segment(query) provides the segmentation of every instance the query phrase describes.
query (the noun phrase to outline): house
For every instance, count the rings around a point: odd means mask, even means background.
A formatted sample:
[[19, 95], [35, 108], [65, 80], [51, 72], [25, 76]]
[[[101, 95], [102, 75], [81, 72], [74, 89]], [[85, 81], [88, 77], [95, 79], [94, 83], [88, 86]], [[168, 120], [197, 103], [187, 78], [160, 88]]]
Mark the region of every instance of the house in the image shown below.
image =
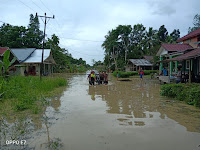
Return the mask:
[[[179, 55], [183, 54], [188, 51], [193, 50], [194, 48], [188, 44], [169, 44], [163, 43], [165, 44], [162, 44], [159, 50], [156, 55], [160, 57], [160, 68], [159, 66], [160, 73], [163, 68], [163, 67], [168, 67], [168, 64], [164, 64], [167, 66], [164, 66], [163, 62], [165, 62], [162, 60], [169, 59], [170, 59]], [[170, 62], [169, 64], [170, 66], [169, 75], [172, 75], [173, 69], [174, 67], [176, 72], [177, 71], [178, 63], [177, 61], [174, 62]]]
[[[199, 69], [200, 63], [199, 57], [200, 39], [200, 28], [188, 34], [177, 40], [178, 44], [162, 44], [157, 54], [160, 58], [160, 72], [164, 66], [168, 66], [169, 70], [169, 74], [167, 78], [169, 79], [168, 82], [170, 82], [170, 79], [177, 71], [177, 67], [181, 65], [183, 76], [184, 74], [184, 78], [188, 78], [189, 82], [194, 81], [199, 78], [200, 72], [200, 67]], [[164, 77], [160, 77], [160, 79], [162, 78]], [[173, 72], [174, 70], [174, 74]]]
[[149, 56], [145, 55], [145, 56], [142, 57], [150, 62], [153, 61], [153, 56]]
[[177, 42], [191, 45], [193, 48], [197, 48], [200, 47], [200, 28], [186, 35], [181, 38], [178, 39]]
[[153, 64], [151, 64], [148, 60], [144, 59], [129, 59], [128, 62], [127, 66], [124, 68], [126, 68], [126, 72], [135, 71], [137, 71], [141, 69], [139, 68], [143, 68], [143, 70], [152, 70]]
[[[11, 48], [10, 50], [12, 54], [16, 57], [19, 62], [19, 64], [15, 65], [15, 72], [12, 74], [19, 75], [25, 75], [26, 73], [29, 75], [39, 75], [40, 73], [40, 69], [42, 62], [42, 49], [30, 48]], [[53, 65], [55, 65], [56, 64], [54, 59], [53, 58], [52, 53], [50, 49], [44, 49], [43, 61], [44, 67], [43, 65], [44, 69], [43, 75], [51, 74], [53, 71]]]

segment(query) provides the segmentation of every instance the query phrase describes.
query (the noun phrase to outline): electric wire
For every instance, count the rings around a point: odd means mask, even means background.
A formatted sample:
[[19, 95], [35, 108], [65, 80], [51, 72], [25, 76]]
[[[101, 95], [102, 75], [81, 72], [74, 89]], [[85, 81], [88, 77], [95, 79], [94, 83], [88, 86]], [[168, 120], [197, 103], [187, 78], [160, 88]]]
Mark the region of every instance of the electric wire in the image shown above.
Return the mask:
[[33, 4], [39, 8], [43, 13], [44, 11], [45, 10], [41, 9], [41, 7], [39, 7], [33, 0], [31, 0]]
[[20, 2], [25, 6], [29, 8], [31, 10], [35, 12], [36, 12], [36, 11], [23, 2], [21, 0], [17, 0]]

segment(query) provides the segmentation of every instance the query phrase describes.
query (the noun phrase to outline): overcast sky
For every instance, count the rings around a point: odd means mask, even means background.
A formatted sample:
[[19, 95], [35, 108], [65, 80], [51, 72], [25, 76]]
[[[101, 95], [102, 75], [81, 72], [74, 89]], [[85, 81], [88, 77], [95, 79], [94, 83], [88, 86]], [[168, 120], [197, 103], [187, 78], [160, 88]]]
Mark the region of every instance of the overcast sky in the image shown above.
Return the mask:
[[[60, 46], [69, 50], [73, 57], [78, 58], [83, 58], [87, 63], [92, 64], [92, 59], [103, 61], [104, 55], [104, 51], [101, 47], [102, 42], [104, 41], [104, 37], [108, 32], [110, 30], [120, 25], [133, 25], [141, 23], [146, 27], [152, 27], [158, 30], [160, 26], [164, 24], [170, 34], [175, 29], [179, 29], [181, 33], [181, 36], [187, 35], [188, 27], [192, 26], [193, 18], [196, 13], [200, 14], [200, 0], [0, 0], [0, 21], [12, 24], [12, 25], [27, 26], [29, 22], [29, 15], [37, 13], [43, 16], [45, 11], [49, 17], [50, 16], [55, 15], [55, 19], [50, 20], [47, 25], [47, 36], [50, 37], [54, 32], [60, 39]], [[40, 18], [41, 30], [43, 30], [43, 23]]]

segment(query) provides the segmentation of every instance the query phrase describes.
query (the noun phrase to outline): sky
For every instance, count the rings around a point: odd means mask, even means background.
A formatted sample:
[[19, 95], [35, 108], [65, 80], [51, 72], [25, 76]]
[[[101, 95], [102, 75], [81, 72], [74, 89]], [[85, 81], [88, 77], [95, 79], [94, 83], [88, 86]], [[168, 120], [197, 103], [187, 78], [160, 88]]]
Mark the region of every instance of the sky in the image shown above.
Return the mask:
[[[42, 15], [46, 12], [49, 17], [55, 15], [55, 19], [49, 19], [46, 30], [47, 37], [51, 37], [52, 34], [56, 34], [60, 40], [60, 47], [68, 49], [69, 53], [71, 53], [74, 58], [83, 58], [88, 64], [92, 65], [92, 58], [96, 61], [100, 60], [103, 61], [104, 57], [104, 51], [101, 46], [105, 38], [104, 38], [108, 31], [113, 29], [120, 25], [128, 25], [143, 24], [146, 28], [153, 27], [153, 29], [157, 29], [164, 24], [170, 34], [175, 29], [179, 29], [181, 33], [181, 37], [187, 34], [188, 28], [193, 26], [193, 19], [195, 14], [200, 14], [200, 0], [0, 0], [0, 25], [4, 22], [14, 25], [27, 27], [29, 23], [30, 14], [35, 14]], [[40, 27], [42, 31], [45, 25], [40, 18]]]

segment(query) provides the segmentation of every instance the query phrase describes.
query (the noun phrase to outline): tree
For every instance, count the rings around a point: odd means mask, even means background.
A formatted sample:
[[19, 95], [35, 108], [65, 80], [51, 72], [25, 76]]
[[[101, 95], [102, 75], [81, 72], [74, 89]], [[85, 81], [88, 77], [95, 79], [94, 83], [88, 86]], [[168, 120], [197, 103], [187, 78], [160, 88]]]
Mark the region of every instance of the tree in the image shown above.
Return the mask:
[[188, 32], [189, 33], [194, 31], [198, 29], [199, 27], [200, 29], [200, 15], [198, 14], [196, 14], [193, 19], [193, 23], [194, 27], [189, 27]]
[[7, 24], [3, 24], [0, 28], [0, 46], [5, 47], [11, 47], [20, 48], [25, 47], [26, 43], [25, 40], [26, 42], [26, 31], [27, 31], [25, 27], [21, 26], [14, 26]]
[[180, 33], [179, 29], [174, 29], [172, 33], [169, 35], [172, 37], [172, 41], [174, 41], [171, 43], [176, 42], [180, 37]]
[[164, 25], [163, 25], [159, 28], [158, 33], [158, 37], [160, 42], [165, 42], [167, 38], [168, 34], [168, 32]]
[[152, 55], [155, 53], [155, 46], [159, 44], [157, 36], [158, 32], [157, 34], [158, 31], [153, 29], [152, 27], [149, 27], [148, 31], [146, 31], [145, 36], [144, 42], [145, 44], [145, 49], [144, 47], [145, 51], [145, 54]]
[[38, 16], [36, 16], [34, 17], [32, 13], [30, 16], [30, 20], [27, 31], [26, 36], [27, 36], [26, 40], [28, 41], [26, 41], [27, 45], [26, 46], [30, 48], [40, 48], [42, 47], [43, 33], [39, 28], [40, 28], [40, 24], [39, 21]]

